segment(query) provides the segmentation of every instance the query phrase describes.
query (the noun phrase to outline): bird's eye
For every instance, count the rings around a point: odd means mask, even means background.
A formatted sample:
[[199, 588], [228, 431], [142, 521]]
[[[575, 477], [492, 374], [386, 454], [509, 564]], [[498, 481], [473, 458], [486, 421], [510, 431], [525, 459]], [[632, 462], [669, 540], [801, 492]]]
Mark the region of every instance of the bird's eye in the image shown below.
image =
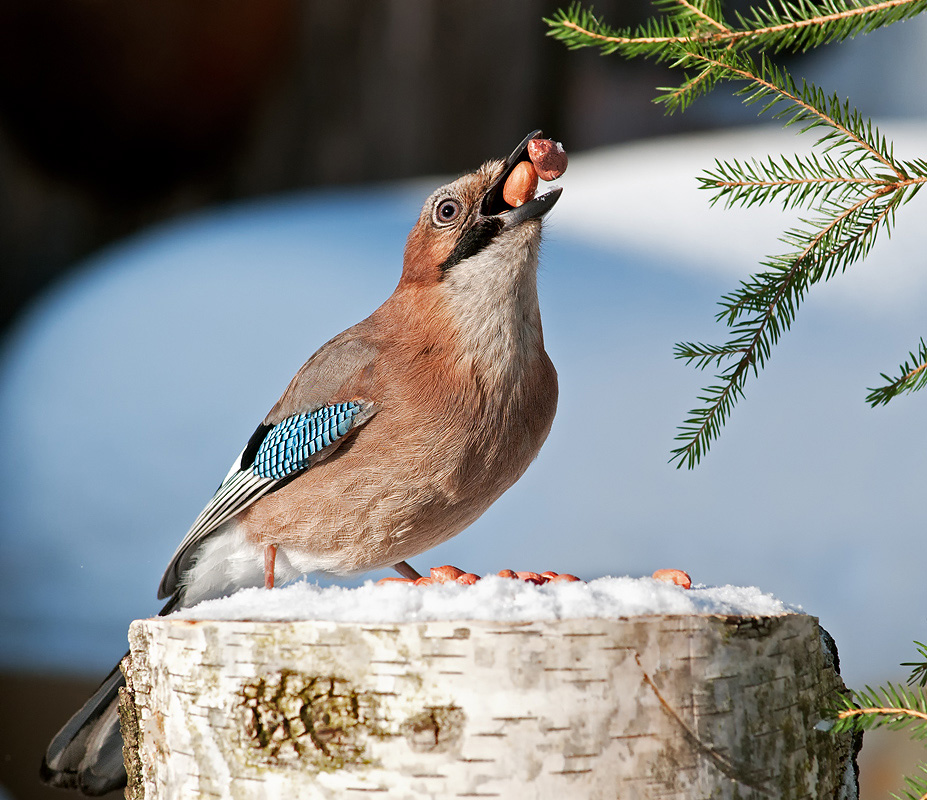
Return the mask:
[[457, 201], [449, 198], [441, 201], [437, 206], [435, 212], [435, 221], [440, 224], [444, 224], [452, 222], [458, 218], [461, 212], [461, 204]]

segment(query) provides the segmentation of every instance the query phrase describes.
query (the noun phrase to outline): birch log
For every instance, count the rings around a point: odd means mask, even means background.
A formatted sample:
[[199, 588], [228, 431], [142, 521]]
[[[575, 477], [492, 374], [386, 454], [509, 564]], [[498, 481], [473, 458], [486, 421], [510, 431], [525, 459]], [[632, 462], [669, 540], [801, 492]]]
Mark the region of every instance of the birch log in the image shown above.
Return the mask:
[[816, 618], [793, 614], [773, 617], [665, 616], [532, 622], [443, 621], [384, 625], [319, 621], [280, 622], [147, 620], [132, 623], [122, 710], [131, 798], [449, 798], [726, 798], [847, 798], [852, 778], [851, 739], [817, 730], [822, 711], [844, 687], [823, 647]]

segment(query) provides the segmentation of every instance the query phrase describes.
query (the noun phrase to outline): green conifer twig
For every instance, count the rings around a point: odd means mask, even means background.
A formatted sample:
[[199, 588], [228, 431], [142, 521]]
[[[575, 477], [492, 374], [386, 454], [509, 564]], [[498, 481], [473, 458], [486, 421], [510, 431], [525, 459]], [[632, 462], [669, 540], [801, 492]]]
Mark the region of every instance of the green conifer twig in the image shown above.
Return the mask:
[[662, 49], [674, 45], [702, 44], [718, 47], [723, 45], [760, 42], [771, 52], [804, 50], [864, 33], [916, 16], [927, 9], [927, 0], [886, 0], [874, 3], [840, 2], [825, 0], [816, 6], [811, 3], [770, 2], [764, 7], [753, 7], [749, 18], [736, 14], [739, 29], [724, 25], [718, 4], [705, 2], [698, 5], [682, 0], [657, 3], [667, 15], [664, 19], [651, 20], [636, 28], [613, 29], [597, 18], [591, 9], [584, 9], [578, 1], [545, 21], [550, 28], [549, 34], [573, 49], [592, 46], [600, 48], [604, 55], [619, 51], [632, 56], [643, 54], [659, 57]]
[[[833, 733], [852, 731], [862, 731], [881, 727], [893, 730], [907, 730], [912, 739], [927, 740], [927, 658], [927, 645], [915, 641], [921, 660], [902, 664], [913, 668], [908, 681], [909, 687], [917, 684], [917, 688], [907, 688], [890, 682], [881, 688], [874, 689], [867, 685], [864, 690], [853, 691], [838, 698], [835, 706], [828, 710], [829, 724], [825, 727]], [[927, 800], [927, 766], [920, 764], [917, 775], [906, 776], [904, 780], [906, 787], [903, 796], [891, 795], [899, 800]]]
[[869, 729], [879, 727], [886, 727], [895, 730], [909, 727], [911, 736], [916, 739], [927, 739], [927, 695], [922, 691], [908, 689], [889, 682], [883, 687], [875, 690], [868, 686], [863, 690], [853, 691], [841, 701], [844, 707], [837, 711], [833, 730], [837, 732], [853, 729]]
[[922, 660], [911, 662], [902, 662], [901, 666], [911, 667], [912, 671], [907, 681], [909, 685], [917, 685], [923, 688], [927, 685], [927, 644], [916, 641], [914, 643]]
[[881, 376], [886, 382], [883, 386], [870, 389], [866, 401], [873, 407], [886, 404], [895, 397], [903, 393], [915, 391], [920, 389], [927, 385], [927, 345], [921, 337], [917, 354], [910, 352], [909, 357], [899, 368], [900, 375], [896, 378], [891, 378], [883, 372]]

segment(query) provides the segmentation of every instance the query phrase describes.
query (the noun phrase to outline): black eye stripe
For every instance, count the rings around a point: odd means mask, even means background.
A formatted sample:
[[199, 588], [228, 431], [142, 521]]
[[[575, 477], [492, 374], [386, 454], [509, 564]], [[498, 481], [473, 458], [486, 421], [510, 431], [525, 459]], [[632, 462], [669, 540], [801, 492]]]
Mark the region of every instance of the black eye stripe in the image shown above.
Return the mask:
[[503, 222], [497, 218], [485, 218], [476, 223], [463, 234], [447, 259], [439, 266], [442, 274], [460, 262], [475, 255], [488, 245], [492, 240], [503, 228]]

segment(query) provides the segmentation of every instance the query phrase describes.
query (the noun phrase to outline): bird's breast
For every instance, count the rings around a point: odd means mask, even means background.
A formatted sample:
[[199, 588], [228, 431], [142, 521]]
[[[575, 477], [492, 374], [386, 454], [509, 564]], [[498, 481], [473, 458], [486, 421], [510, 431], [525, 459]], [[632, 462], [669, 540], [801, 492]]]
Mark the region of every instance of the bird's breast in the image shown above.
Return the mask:
[[411, 312], [393, 308], [391, 325], [378, 325], [384, 336], [375, 344], [379, 353], [368, 386], [380, 410], [328, 459], [318, 463], [244, 513], [251, 537], [261, 541], [289, 541], [297, 550], [319, 556], [337, 572], [352, 572], [390, 565], [429, 549], [465, 529], [517, 480], [536, 456], [550, 429], [557, 403], [557, 376], [542, 344], [540, 333], [513, 353], [509, 325], [483, 326], [478, 337], [461, 328], [459, 321], [440, 301], [429, 307], [420, 301]]

